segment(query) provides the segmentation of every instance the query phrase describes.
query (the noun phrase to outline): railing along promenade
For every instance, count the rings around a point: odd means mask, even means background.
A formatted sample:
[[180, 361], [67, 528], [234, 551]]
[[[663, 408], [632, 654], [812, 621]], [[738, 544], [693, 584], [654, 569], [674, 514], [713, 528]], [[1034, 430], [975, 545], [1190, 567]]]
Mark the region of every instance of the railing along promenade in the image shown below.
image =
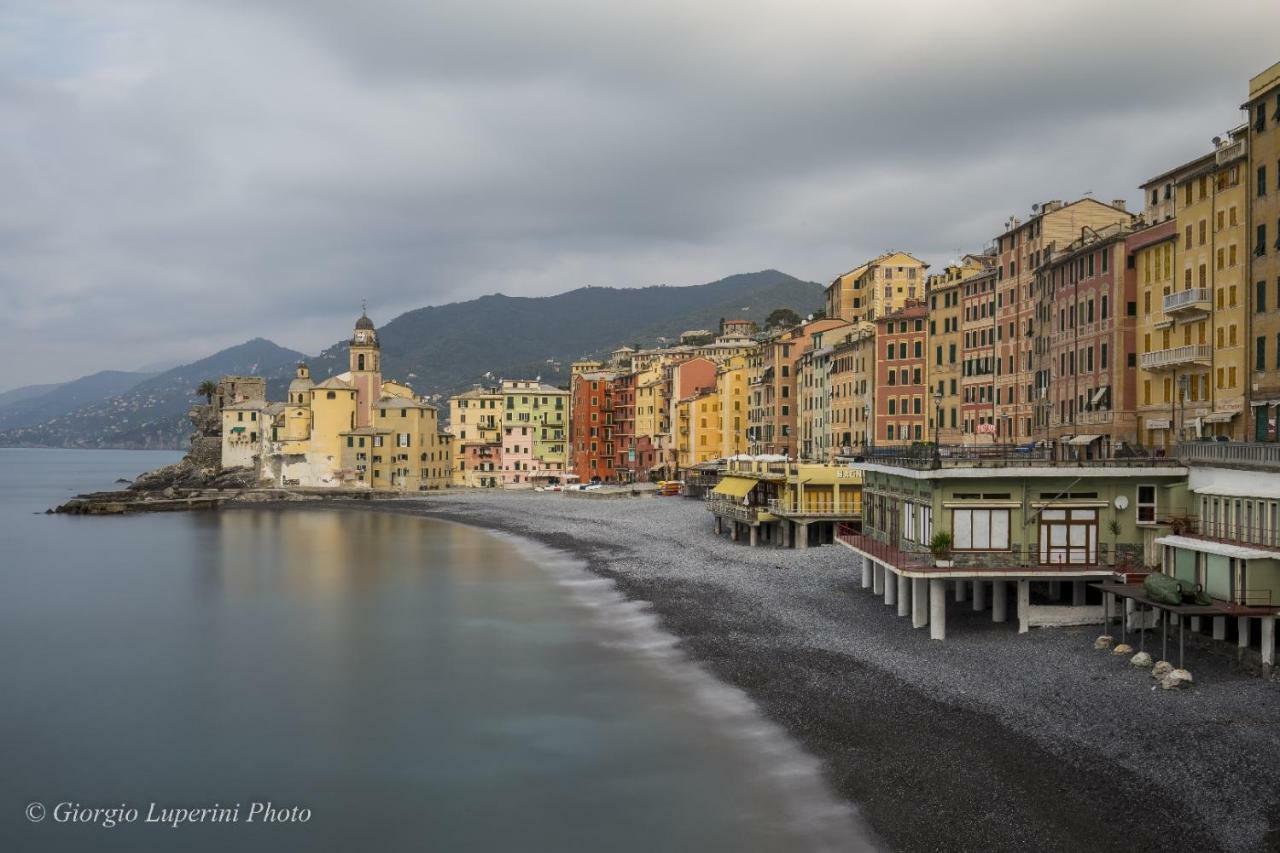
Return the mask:
[[1028, 467], [1032, 466], [1147, 467], [1177, 465], [1176, 460], [1151, 454], [1143, 449], [1125, 445], [1100, 445], [1101, 451], [1091, 456], [1085, 447], [1052, 442], [1035, 442], [1023, 444], [930, 445], [926, 444], [897, 447], [867, 447], [861, 458], [866, 463], [917, 469], [967, 467]]
[[1176, 457], [1185, 463], [1214, 464], [1274, 470], [1280, 470], [1280, 443], [1264, 442], [1235, 442], [1194, 441], [1179, 443], [1176, 449]]

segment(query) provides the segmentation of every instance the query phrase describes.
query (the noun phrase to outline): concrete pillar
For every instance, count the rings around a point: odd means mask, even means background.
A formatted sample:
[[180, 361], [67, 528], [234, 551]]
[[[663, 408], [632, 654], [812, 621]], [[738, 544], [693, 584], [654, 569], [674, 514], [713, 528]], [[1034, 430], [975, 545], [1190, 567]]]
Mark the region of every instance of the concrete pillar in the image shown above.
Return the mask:
[[929, 614], [930, 638], [934, 640], [945, 640], [946, 629], [945, 625], [946, 609], [946, 581], [941, 579], [931, 579], [929, 583]]
[[1002, 580], [995, 580], [992, 585], [992, 622], [1001, 623], [1006, 620], [1007, 596], [1008, 584]]
[[913, 578], [911, 582], [912, 590], [911, 589], [912, 622], [913, 628], [919, 628], [928, 624], [929, 597], [929, 580], [925, 578]]
[[864, 590], [872, 586], [873, 566], [873, 561], [864, 557], [862, 560], [862, 572], [861, 585]]
[[985, 610], [986, 606], [986, 582], [975, 579], [972, 583], [972, 597], [973, 603], [972, 607], [973, 611], [978, 612]]
[[796, 528], [797, 548], [801, 550], [805, 550], [809, 547], [808, 534], [808, 527], [807, 523], [797, 523]]
[[1238, 641], [1238, 648], [1247, 648], [1250, 643], [1250, 629], [1249, 618], [1244, 616], [1237, 617]]
[[884, 603], [888, 606], [895, 606], [897, 602], [897, 576], [886, 569], [886, 574], [884, 580]]
[[967, 582], [963, 580], [956, 580], [954, 583], [955, 602], [962, 602], [966, 600], [967, 594]]
[[1200, 616], [1190, 617], [1190, 627], [1193, 632], [1201, 632], [1202, 620]]
[[1213, 639], [1221, 641], [1225, 639], [1226, 616], [1214, 616], [1212, 622], [1212, 633]]
[[1274, 664], [1275, 644], [1275, 616], [1269, 616], [1260, 618], [1261, 628], [1261, 654], [1263, 664], [1270, 666]]
[[1077, 580], [1072, 583], [1072, 602], [1073, 606], [1080, 607], [1084, 606], [1086, 602], [1086, 583], [1082, 580]]
[[1123, 618], [1126, 622], [1126, 630], [1136, 630], [1139, 626], [1138, 618], [1139, 617], [1134, 600], [1127, 597], [1124, 601], [1124, 611]]
[[910, 611], [911, 603], [910, 599], [911, 587], [910, 579], [900, 574], [896, 575], [897, 595], [897, 616], [902, 617], [909, 615]]
[[789, 547], [791, 543], [791, 522], [784, 520], [780, 522], [781, 541], [780, 543], [783, 548]]
[[878, 596], [883, 594], [885, 582], [885, 567], [877, 562], [873, 564], [873, 594]]
[[1030, 581], [1026, 579], [1021, 579], [1017, 581], [1017, 612], [1019, 620], [1019, 633], [1028, 633], [1030, 625]]
[[749, 545], [756, 548], [759, 544], [759, 537], [760, 529], [758, 525], [749, 525]]
[[739, 537], [739, 524], [735, 521], [731, 521], [730, 537], [732, 541], [738, 541]]
[[722, 520], [719, 516], [715, 516], [715, 532], [718, 536], [722, 534]]

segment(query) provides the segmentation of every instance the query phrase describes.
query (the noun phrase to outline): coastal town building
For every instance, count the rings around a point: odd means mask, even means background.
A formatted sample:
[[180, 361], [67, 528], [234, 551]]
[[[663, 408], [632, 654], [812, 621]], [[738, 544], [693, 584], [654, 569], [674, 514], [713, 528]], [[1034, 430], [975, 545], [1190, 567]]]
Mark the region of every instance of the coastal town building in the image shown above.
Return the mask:
[[825, 317], [851, 322], [868, 321], [902, 308], [908, 301], [922, 301], [925, 295], [925, 275], [928, 265], [907, 252], [894, 251], [883, 254], [839, 276], [828, 285], [825, 291]]
[[537, 380], [504, 380], [500, 384], [503, 403], [501, 466], [503, 483], [505, 487], [526, 488], [536, 485], [562, 482], [568, 471], [567, 435], [568, 429], [567, 415], [569, 392]]
[[[349, 370], [314, 384], [307, 364], [299, 364], [282, 404], [256, 400], [230, 404], [223, 413], [223, 467], [253, 467], [260, 483], [281, 487], [338, 488], [415, 491], [444, 488], [451, 483], [453, 471], [451, 436], [441, 431], [435, 408], [414, 395], [409, 386], [381, 377], [380, 346], [374, 323], [364, 313], [356, 322], [349, 344]], [[256, 387], [235, 376], [237, 388]], [[222, 386], [233, 387], [228, 376]]]
[[863, 321], [852, 325], [840, 335], [832, 345], [828, 382], [830, 391], [829, 444], [835, 457], [847, 457], [862, 453], [874, 437], [872, 401], [877, 359], [875, 323]]
[[1249, 433], [1256, 440], [1280, 440], [1280, 359], [1280, 65], [1279, 61], [1249, 81], [1248, 98], [1242, 105], [1247, 114], [1246, 137], [1231, 144], [1242, 144], [1247, 150], [1244, 186], [1248, 198], [1246, 233], [1240, 249], [1248, 254], [1248, 286], [1245, 296], [1252, 328], [1249, 385], [1251, 411]]
[[1181, 298], [1170, 302], [1170, 296], [1175, 293], [1174, 272], [1178, 251], [1179, 233], [1177, 220], [1171, 217], [1132, 233], [1126, 239], [1126, 250], [1135, 280], [1139, 306], [1135, 338], [1139, 348], [1136, 382], [1135, 427], [1138, 442], [1144, 446], [1166, 452], [1176, 443], [1175, 428], [1179, 421], [1175, 398], [1175, 377], [1162, 370], [1148, 370], [1144, 365], [1143, 353], [1156, 341], [1163, 342], [1163, 332], [1173, 326], [1175, 320], [1166, 313], [1165, 304], [1180, 305]]
[[1065, 246], [1080, 238], [1086, 228], [1097, 230], [1118, 223], [1128, 223], [1131, 218], [1120, 199], [1109, 205], [1087, 197], [1066, 204], [1055, 200], [1033, 206], [1031, 217], [1025, 221], [1012, 217], [1006, 222], [1004, 231], [995, 237], [996, 281], [995, 303], [994, 418], [996, 440], [1025, 442], [1036, 438], [1033, 420], [1035, 325], [1036, 296], [1033, 292], [1036, 271], [1045, 261], [1045, 251], [1051, 246]]
[[811, 336], [816, 332], [823, 332], [846, 324], [840, 319], [824, 318], [773, 333], [751, 352], [748, 363], [749, 375], [748, 444], [751, 454], [781, 455], [795, 459], [798, 446], [796, 430], [798, 412], [796, 378], [796, 362], [811, 342]]
[[927, 362], [926, 355], [928, 307], [923, 301], [907, 303], [901, 308], [875, 319], [877, 354], [872, 413], [872, 445], [877, 447], [909, 444], [934, 439], [926, 434], [926, 424], [935, 401], [929, 398], [926, 378]]
[[995, 375], [997, 326], [996, 309], [997, 271], [994, 266], [962, 283], [961, 368], [961, 427], [964, 443], [994, 443], [996, 435]]
[[617, 375], [605, 370], [574, 373], [571, 383], [570, 412], [570, 438], [572, 449], [572, 472], [583, 482], [611, 482], [616, 481], [612, 387]]
[[[1001, 454], [976, 446], [906, 449], [898, 456], [879, 456], [853, 466], [864, 473], [862, 530], [843, 527], [837, 539], [861, 558], [862, 586], [880, 594], [917, 628], [929, 625], [932, 639], [946, 638], [946, 599], [952, 591], [958, 603], [971, 598], [973, 611], [990, 609], [993, 622], [1003, 622], [1014, 612], [1022, 633], [1036, 626], [1102, 622], [1101, 598], [1087, 584], [1146, 566], [1158, 552], [1156, 541], [1170, 530], [1169, 517], [1186, 512], [1186, 468], [1175, 460], [1144, 457], [1089, 458], [1080, 447], [1057, 443], [1034, 449], [1006, 446]], [[1069, 587], [1070, 601], [1062, 600]]]
[[1036, 402], [1034, 417], [1037, 439], [1062, 440], [1087, 449], [1107, 437], [1113, 441], [1136, 442], [1134, 379], [1137, 359], [1132, 359], [1137, 322], [1136, 287], [1132, 275], [1128, 275], [1126, 240], [1132, 229], [1125, 221], [1096, 229], [1085, 227], [1078, 238], [1066, 244], [1051, 243], [1042, 250], [1033, 285], [1036, 337], [1032, 363], [1039, 386], [1030, 386], [1028, 396]]
[[[961, 440], [963, 433], [961, 414], [963, 389], [961, 382], [963, 370], [964, 283], [992, 269], [994, 262], [990, 256], [969, 254], [925, 280], [929, 311], [929, 344], [928, 383], [936, 403], [929, 413], [929, 426], [940, 441], [956, 443]], [[941, 422], [934, 423], [938, 408], [941, 412]]]
[[447, 430], [454, 438], [454, 462], [453, 485], [473, 487], [497, 487], [501, 480], [501, 457], [503, 426], [503, 397], [499, 389], [478, 386], [449, 399], [450, 418]]

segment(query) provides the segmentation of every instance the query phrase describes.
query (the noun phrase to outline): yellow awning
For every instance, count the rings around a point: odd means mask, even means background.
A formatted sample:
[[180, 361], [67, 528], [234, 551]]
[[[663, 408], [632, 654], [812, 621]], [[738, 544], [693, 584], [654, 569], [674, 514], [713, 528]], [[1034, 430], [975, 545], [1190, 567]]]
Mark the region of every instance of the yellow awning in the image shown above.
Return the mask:
[[758, 483], [757, 479], [734, 476], [727, 476], [721, 480], [713, 490], [713, 494], [728, 496], [741, 499], [746, 496]]

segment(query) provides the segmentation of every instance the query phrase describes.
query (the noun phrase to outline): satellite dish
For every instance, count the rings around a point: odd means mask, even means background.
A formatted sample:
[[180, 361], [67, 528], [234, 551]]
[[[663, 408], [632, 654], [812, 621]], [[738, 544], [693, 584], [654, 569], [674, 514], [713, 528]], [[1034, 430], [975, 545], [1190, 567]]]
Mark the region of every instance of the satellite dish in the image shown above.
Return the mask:
[[1123, 510], [1127, 509], [1129, 502], [1127, 496], [1123, 495], [1119, 495], [1114, 500], [1114, 505], [1117, 510]]

